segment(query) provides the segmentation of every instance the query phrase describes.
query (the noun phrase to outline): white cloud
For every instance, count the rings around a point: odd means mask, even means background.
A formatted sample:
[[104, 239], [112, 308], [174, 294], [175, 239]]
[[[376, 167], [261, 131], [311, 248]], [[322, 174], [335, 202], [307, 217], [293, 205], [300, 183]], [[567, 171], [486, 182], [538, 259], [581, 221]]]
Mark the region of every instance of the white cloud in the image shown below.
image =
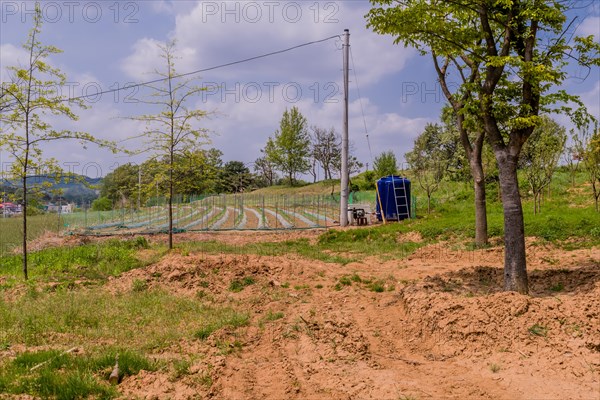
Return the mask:
[[25, 65], [28, 61], [28, 55], [26, 51], [21, 47], [17, 47], [9, 43], [0, 45], [0, 78], [2, 82], [10, 81], [10, 76], [6, 68], [12, 66], [19, 67], [17, 66]]
[[[400, 71], [408, 59], [416, 54], [413, 50], [391, 45], [391, 38], [378, 35], [366, 29], [363, 16], [368, 10], [368, 3], [336, 2], [323, 3], [293, 2], [284, 3], [254, 2], [199, 2], [192, 10], [180, 13], [176, 16], [174, 29], [169, 36], [177, 41], [185, 57], [177, 63], [179, 72], [191, 71], [247, 58], [311, 41], [342, 34], [344, 28], [349, 28], [351, 33], [351, 46], [360, 84], [367, 85], [377, 82], [387, 75]], [[241, 80], [314, 82], [334, 79], [341, 75], [342, 54], [339, 50], [340, 40], [314, 45], [264, 59], [204, 73], [202, 77], [208, 81], [236, 79]], [[156, 43], [155, 39], [143, 38], [133, 47], [133, 54], [123, 62], [123, 70], [136, 79], [156, 65], [157, 57], [148, 47]]]
[[596, 42], [600, 42], [600, 16], [587, 16], [581, 24], [577, 29], [577, 34], [582, 36], [586, 36], [593, 35]]

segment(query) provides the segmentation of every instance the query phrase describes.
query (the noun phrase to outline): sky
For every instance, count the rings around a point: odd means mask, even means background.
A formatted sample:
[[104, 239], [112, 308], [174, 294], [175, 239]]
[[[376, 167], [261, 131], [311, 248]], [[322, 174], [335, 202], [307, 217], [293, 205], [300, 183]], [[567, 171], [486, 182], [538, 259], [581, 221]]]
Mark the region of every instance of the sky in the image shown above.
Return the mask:
[[[349, 135], [357, 158], [372, 167], [374, 157], [384, 151], [393, 151], [400, 162], [426, 124], [438, 121], [441, 108], [445, 103], [429, 58], [401, 45], [395, 45], [391, 36], [377, 35], [366, 28], [365, 16], [371, 5], [366, 1], [110, 1], [46, 1], [41, 3], [43, 18], [41, 42], [60, 48], [64, 53], [51, 56], [49, 63], [67, 73], [67, 85], [63, 88], [70, 96], [93, 95], [85, 100], [87, 110], [75, 110], [80, 120], [72, 121], [51, 117], [52, 124], [57, 128], [88, 132], [102, 139], [117, 141], [133, 151], [144, 146], [141, 140], [125, 140], [142, 132], [146, 126], [130, 117], [157, 112], [156, 108], [139, 101], [148, 98], [148, 91], [132, 89], [92, 96], [99, 92], [155, 79], [154, 71], [164, 69], [158, 46], [174, 39], [177, 44], [176, 70], [179, 74], [196, 71], [343, 34], [344, 29], [349, 29], [352, 58], [350, 77]], [[194, 84], [208, 88], [188, 105], [210, 113], [200, 126], [209, 130], [210, 147], [221, 149], [224, 161], [239, 160], [251, 167], [269, 137], [274, 135], [284, 110], [296, 105], [311, 125], [342, 131], [343, 101], [341, 39], [336, 38], [269, 57], [191, 75]], [[5, 67], [24, 64], [27, 56], [22, 48], [33, 22], [34, 2], [1, 0], [0, 5], [0, 76], [3, 83], [9, 78]], [[143, 161], [149, 154], [134, 156], [116, 155], [90, 145], [86, 151], [75, 141], [44, 146], [44, 155], [56, 158], [65, 170], [96, 178], [107, 174], [123, 163]], [[579, 95], [592, 113], [600, 118], [600, 68], [590, 72], [571, 69], [564, 88]], [[593, 35], [600, 41], [600, 1], [579, 1], [580, 8], [571, 13], [578, 35]], [[0, 156], [4, 171], [10, 161], [4, 152]], [[557, 119], [568, 127], [570, 123], [563, 117]]]

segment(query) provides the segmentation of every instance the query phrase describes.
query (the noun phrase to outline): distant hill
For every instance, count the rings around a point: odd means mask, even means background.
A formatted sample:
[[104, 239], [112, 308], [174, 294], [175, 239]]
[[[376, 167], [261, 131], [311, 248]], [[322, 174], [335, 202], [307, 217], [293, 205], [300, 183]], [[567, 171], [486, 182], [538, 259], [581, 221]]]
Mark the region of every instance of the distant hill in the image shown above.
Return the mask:
[[[62, 176], [58, 181], [54, 175], [42, 175], [36, 176], [28, 177], [28, 185], [32, 185], [39, 186], [47, 183], [50, 186], [42, 188], [47, 200], [52, 200], [56, 195], [53, 191], [62, 190], [60, 197], [65, 200], [79, 205], [90, 202], [98, 198], [98, 193], [102, 178], [91, 178], [79, 175], [72, 175]], [[6, 180], [0, 181], [0, 190], [9, 193], [14, 193], [19, 191], [20, 183], [14, 180]]]

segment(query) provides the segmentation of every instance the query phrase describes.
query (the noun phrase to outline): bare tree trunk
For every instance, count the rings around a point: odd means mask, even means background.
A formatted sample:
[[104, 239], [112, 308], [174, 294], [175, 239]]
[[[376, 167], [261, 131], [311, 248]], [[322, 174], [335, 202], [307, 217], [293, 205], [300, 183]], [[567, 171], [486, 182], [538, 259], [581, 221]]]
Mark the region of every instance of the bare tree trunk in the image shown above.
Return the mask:
[[488, 233], [487, 214], [486, 195], [485, 178], [481, 158], [481, 153], [482, 147], [476, 145], [473, 148], [469, 162], [470, 162], [471, 172], [474, 181], [475, 203], [475, 244], [478, 246], [482, 246], [488, 244]]
[[499, 150], [494, 151], [498, 162], [500, 183], [501, 188], [504, 214], [505, 265], [504, 266], [505, 283], [504, 290], [509, 291], [514, 291], [524, 294], [528, 294], [528, 280], [526, 268], [526, 259], [524, 226], [523, 213], [520, 194], [518, 189], [517, 166], [517, 157], [512, 156], [506, 149], [505, 151]]
[[169, 250], [173, 250], [173, 190], [173, 171], [174, 155], [171, 149], [170, 159], [169, 178], [169, 193], [168, 208], [169, 230]]
[[23, 226], [22, 249], [23, 253], [22, 258], [22, 267], [25, 280], [28, 280], [28, 260], [27, 237], [27, 205], [28, 201], [27, 196], [27, 184], [26, 167], [25, 172], [22, 179], [23, 183], [23, 204], [22, 208], [23, 218]]

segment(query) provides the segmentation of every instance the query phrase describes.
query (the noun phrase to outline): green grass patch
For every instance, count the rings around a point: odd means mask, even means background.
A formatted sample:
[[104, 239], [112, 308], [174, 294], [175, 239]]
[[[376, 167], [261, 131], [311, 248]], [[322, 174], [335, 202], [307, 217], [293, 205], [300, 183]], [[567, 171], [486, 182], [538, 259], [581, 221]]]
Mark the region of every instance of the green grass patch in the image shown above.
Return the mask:
[[100, 289], [75, 291], [61, 290], [54, 293], [39, 293], [37, 298], [24, 296], [9, 303], [0, 300], [0, 343], [21, 343], [27, 345], [70, 345], [75, 337], [79, 342], [92, 343], [100, 341], [114, 343], [129, 349], [144, 351], [151, 351], [164, 348], [183, 338], [191, 338], [199, 331], [209, 326], [214, 330], [225, 325], [240, 326], [248, 323], [249, 316], [231, 308], [205, 305], [197, 300], [174, 296], [166, 292], [157, 290], [138, 292], [130, 291], [121, 294], [113, 295]]
[[[141, 267], [154, 260], [144, 262], [137, 258], [136, 254], [139, 249], [148, 248], [148, 243], [144, 237], [131, 240], [110, 240], [105, 242], [71, 247], [62, 247], [50, 248], [28, 254], [29, 278], [32, 280], [65, 282], [67, 285], [74, 280], [93, 280], [104, 281], [111, 276], [117, 276], [124, 272]], [[17, 254], [0, 258], [0, 275], [13, 278], [22, 276], [22, 257]]]
[[225, 327], [235, 329], [249, 324], [250, 317], [248, 313], [243, 313], [237, 312], [231, 309], [226, 309], [218, 316], [210, 320], [195, 332], [194, 336], [199, 339], [204, 340], [208, 338], [213, 332]]
[[544, 326], [538, 324], [534, 324], [534, 325], [528, 328], [528, 332], [533, 335], [537, 336], [546, 337], [548, 332], [548, 328]]
[[245, 287], [252, 285], [255, 283], [255, 279], [253, 277], [247, 276], [240, 280], [236, 280], [232, 281], [229, 287], [229, 290], [235, 293], [241, 292]]
[[284, 318], [284, 313], [282, 312], [273, 312], [270, 310], [269, 310], [266, 315], [265, 318], [266, 321], [275, 321]]
[[62, 399], [93, 398], [108, 399], [118, 397], [118, 392], [108, 384], [108, 377], [115, 363], [115, 356], [119, 354], [119, 379], [136, 374], [141, 370], [155, 371], [158, 365], [137, 352], [121, 349], [102, 350], [93, 349], [82, 356], [55, 350], [47, 350], [21, 353], [11, 361], [4, 362], [0, 371], [0, 392], [11, 394], [26, 394], [45, 398]]

